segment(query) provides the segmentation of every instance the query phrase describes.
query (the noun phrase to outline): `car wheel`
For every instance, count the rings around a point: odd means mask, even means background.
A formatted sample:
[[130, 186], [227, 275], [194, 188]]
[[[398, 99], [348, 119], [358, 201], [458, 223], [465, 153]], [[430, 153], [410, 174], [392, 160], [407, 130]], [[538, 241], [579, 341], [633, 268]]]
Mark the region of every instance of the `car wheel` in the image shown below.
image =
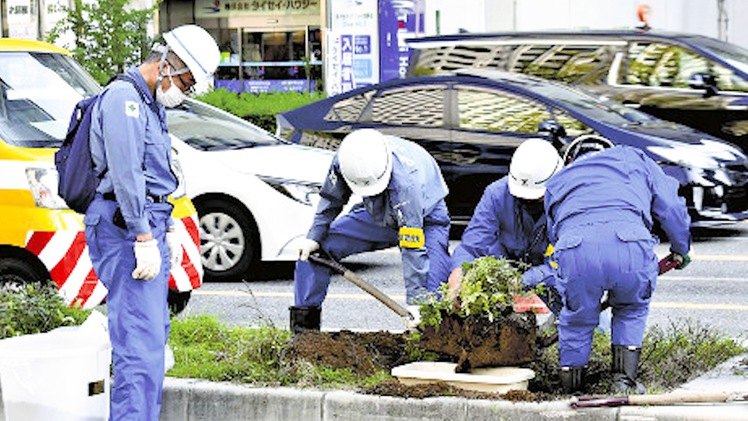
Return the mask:
[[216, 280], [237, 279], [243, 277], [257, 257], [259, 246], [257, 231], [254, 221], [242, 208], [230, 202], [219, 200], [207, 200], [196, 205], [199, 218], [201, 260], [207, 280]]
[[175, 290], [168, 290], [168, 304], [171, 316], [175, 316], [182, 312], [186, 307], [191, 297], [191, 291], [186, 291], [182, 292]]
[[42, 273], [30, 263], [18, 258], [12, 257], [4, 257], [0, 259], [0, 285], [5, 284], [42, 283], [46, 283], [49, 279], [48, 275]]

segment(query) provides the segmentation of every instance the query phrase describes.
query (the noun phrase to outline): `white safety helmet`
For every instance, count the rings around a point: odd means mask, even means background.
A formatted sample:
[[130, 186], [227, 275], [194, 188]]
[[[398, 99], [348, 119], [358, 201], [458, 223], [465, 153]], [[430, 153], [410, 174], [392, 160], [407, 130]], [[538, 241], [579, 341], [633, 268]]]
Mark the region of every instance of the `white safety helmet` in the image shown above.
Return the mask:
[[511, 159], [508, 183], [509, 191], [513, 196], [524, 199], [535, 200], [544, 196], [546, 182], [563, 167], [562, 161], [558, 153], [551, 143], [543, 139], [533, 138], [525, 141], [517, 148]]
[[207, 81], [209, 75], [215, 72], [220, 61], [220, 51], [214, 39], [206, 30], [199, 26], [190, 24], [177, 27], [170, 31], [163, 34], [163, 38], [169, 47], [184, 63], [189, 69], [193, 77], [198, 85]]
[[389, 183], [392, 171], [392, 154], [386, 137], [376, 130], [370, 129], [361, 129], [348, 134], [343, 140], [338, 151], [338, 159], [343, 177], [352, 191], [356, 194], [364, 197], [377, 195], [385, 190]]
[[568, 164], [587, 152], [592, 152], [599, 151], [616, 146], [609, 140], [601, 136], [593, 134], [586, 134], [578, 137], [566, 146], [563, 158], [563, 163]]

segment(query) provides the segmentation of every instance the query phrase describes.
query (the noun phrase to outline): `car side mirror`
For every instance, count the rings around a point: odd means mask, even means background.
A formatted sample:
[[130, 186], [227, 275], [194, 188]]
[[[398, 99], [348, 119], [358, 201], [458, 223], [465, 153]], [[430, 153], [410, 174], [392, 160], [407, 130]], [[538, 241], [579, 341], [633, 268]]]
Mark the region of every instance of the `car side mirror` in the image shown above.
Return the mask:
[[718, 90], [715, 78], [711, 74], [705, 73], [695, 73], [689, 78], [688, 83], [689, 87], [693, 89], [701, 89], [705, 91], [704, 96], [706, 98], [713, 96], [718, 94]]
[[550, 137], [553, 145], [557, 150], [564, 144], [560, 138], [566, 137], [566, 133], [565, 129], [561, 124], [554, 120], [544, 120], [539, 123], [537, 130], [538, 134]]

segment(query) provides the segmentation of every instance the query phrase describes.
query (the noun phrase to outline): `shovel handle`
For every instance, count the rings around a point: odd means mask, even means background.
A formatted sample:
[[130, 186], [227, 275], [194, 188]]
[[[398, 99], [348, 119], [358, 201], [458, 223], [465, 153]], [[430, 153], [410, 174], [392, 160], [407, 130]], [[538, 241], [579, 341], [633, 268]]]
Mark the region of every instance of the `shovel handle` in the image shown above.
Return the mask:
[[327, 259], [315, 254], [309, 254], [309, 260], [314, 263], [327, 267], [331, 269], [336, 273], [343, 276], [348, 269], [338, 262], [331, 259]]
[[359, 277], [355, 274], [336, 261], [313, 254], [309, 256], [309, 260], [314, 263], [328, 267], [371, 295], [400, 316], [405, 319], [413, 320], [413, 316], [408, 310], [372, 285]]

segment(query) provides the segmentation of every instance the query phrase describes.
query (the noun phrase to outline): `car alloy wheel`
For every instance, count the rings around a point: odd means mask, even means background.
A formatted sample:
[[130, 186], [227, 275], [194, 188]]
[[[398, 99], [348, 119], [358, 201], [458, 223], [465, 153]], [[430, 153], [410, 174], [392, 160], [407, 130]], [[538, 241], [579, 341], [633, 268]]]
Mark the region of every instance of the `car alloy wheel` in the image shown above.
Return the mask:
[[257, 243], [256, 230], [251, 220], [242, 209], [230, 202], [215, 200], [211, 200], [197, 204], [199, 219], [201, 261], [205, 270], [206, 279], [225, 279], [242, 277], [250, 267], [255, 255], [254, 247]]

